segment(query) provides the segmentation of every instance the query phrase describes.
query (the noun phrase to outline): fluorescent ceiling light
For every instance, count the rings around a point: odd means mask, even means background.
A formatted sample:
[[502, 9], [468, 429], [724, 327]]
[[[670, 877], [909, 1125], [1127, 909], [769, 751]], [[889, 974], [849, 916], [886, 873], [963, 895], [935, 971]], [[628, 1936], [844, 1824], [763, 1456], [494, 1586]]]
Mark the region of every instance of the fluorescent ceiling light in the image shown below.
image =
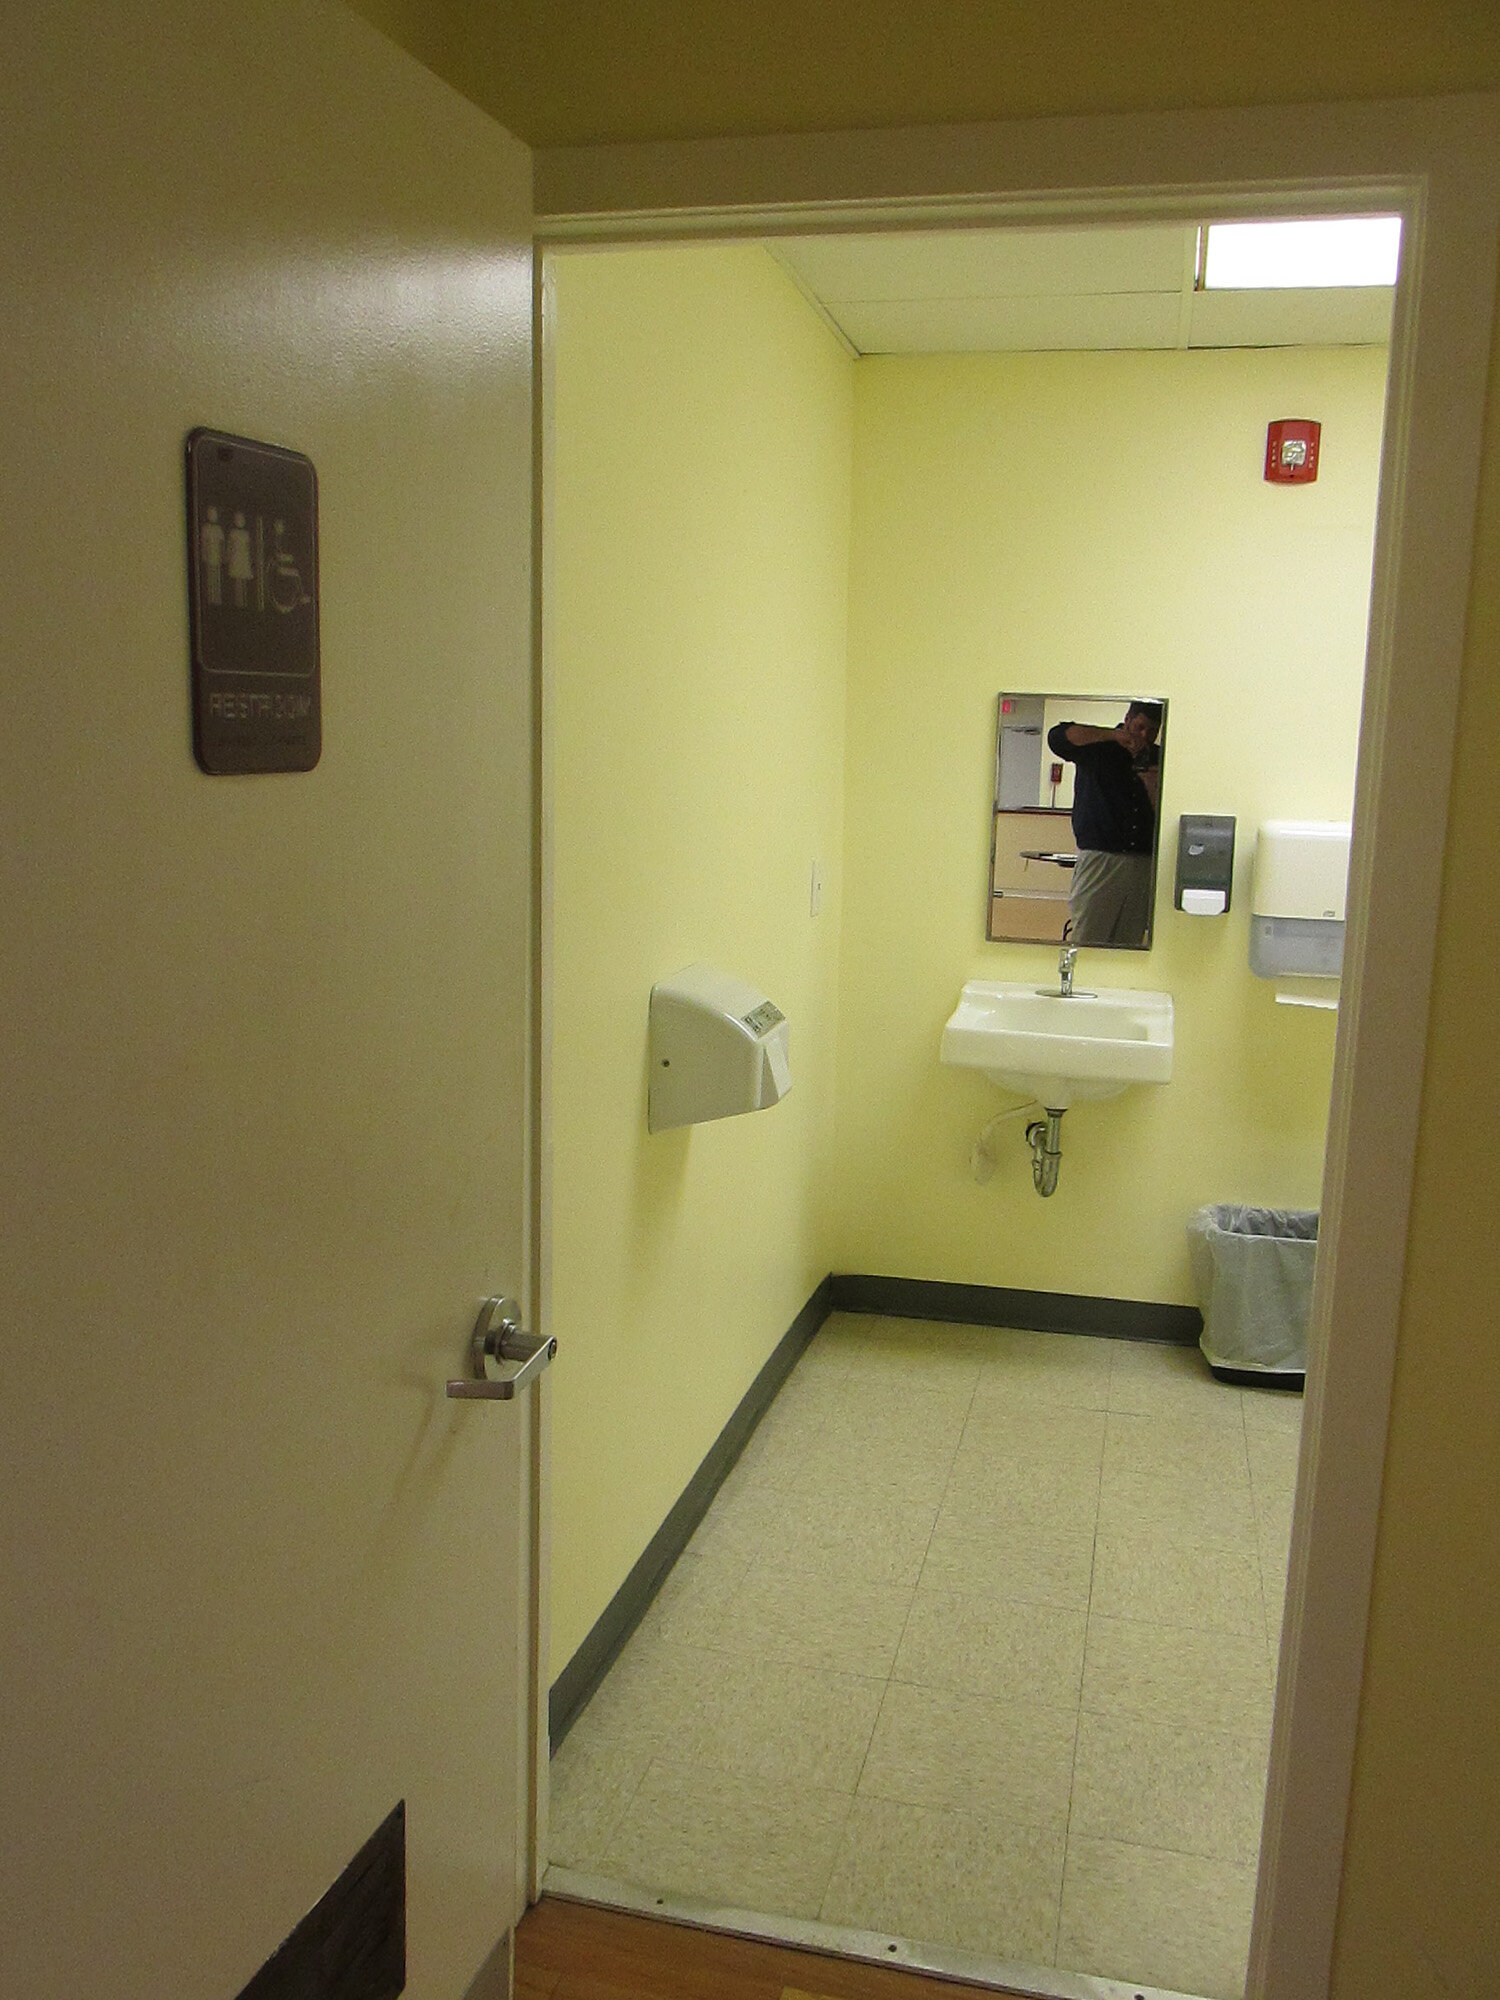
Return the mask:
[[1272, 222], [1220, 223], [1207, 225], [1202, 282], [1203, 289], [1317, 288], [1393, 286], [1396, 278], [1401, 232], [1400, 217], [1382, 216]]

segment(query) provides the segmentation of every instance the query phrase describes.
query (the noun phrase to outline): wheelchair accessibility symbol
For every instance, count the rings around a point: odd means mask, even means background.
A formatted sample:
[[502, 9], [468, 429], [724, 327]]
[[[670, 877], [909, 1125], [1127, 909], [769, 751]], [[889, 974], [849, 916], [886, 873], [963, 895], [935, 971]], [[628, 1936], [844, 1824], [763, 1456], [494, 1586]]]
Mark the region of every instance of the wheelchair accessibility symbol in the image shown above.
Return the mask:
[[292, 549], [287, 545], [285, 525], [279, 518], [274, 524], [267, 580], [267, 594], [274, 609], [282, 613], [290, 613], [312, 601], [304, 588], [302, 574]]

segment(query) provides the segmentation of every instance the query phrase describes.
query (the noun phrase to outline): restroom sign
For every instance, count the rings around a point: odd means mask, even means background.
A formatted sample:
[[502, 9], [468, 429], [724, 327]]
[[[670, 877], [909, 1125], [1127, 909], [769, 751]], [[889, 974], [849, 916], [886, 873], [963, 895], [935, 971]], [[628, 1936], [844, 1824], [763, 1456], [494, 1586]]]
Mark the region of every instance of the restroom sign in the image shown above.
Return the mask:
[[318, 763], [321, 747], [316, 473], [310, 459], [288, 449], [200, 428], [187, 438], [187, 517], [194, 754], [201, 768], [212, 775], [308, 771]]

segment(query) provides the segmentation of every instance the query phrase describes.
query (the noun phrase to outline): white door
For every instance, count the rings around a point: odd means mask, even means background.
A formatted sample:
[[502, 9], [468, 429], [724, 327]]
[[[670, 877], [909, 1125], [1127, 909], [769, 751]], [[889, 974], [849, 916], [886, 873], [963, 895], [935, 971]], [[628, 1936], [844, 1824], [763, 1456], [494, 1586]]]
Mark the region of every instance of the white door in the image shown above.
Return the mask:
[[[0, 869], [0, 1311], [0, 1991], [34, 2000], [231, 2000], [400, 1799], [407, 1804], [410, 1995], [429, 2000], [505, 1990], [503, 1939], [520, 1906], [527, 1405], [448, 1401], [481, 1296], [523, 1287], [530, 899], [530, 174], [525, 150], [332, 0], [81, 0], [12, 17], [0, 80], [0, 405], [6, 413], [0, 467]], [[306, 452], [320, 479], [323, 754], [309, 774], [209, 778], [190, 753], [182, 450], [199, 424]]]

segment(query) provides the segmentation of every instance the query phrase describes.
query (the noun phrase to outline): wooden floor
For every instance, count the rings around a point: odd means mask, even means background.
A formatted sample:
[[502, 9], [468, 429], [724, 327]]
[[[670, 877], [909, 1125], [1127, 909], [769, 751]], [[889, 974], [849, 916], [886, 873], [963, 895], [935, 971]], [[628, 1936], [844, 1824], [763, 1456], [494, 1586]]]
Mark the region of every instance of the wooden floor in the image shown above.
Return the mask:
[[516, 1931], [516, 2000], [995, 2000], [994, 1992], [902, 1971], [724, 1935], [544, 1896], [526, 1915]]

